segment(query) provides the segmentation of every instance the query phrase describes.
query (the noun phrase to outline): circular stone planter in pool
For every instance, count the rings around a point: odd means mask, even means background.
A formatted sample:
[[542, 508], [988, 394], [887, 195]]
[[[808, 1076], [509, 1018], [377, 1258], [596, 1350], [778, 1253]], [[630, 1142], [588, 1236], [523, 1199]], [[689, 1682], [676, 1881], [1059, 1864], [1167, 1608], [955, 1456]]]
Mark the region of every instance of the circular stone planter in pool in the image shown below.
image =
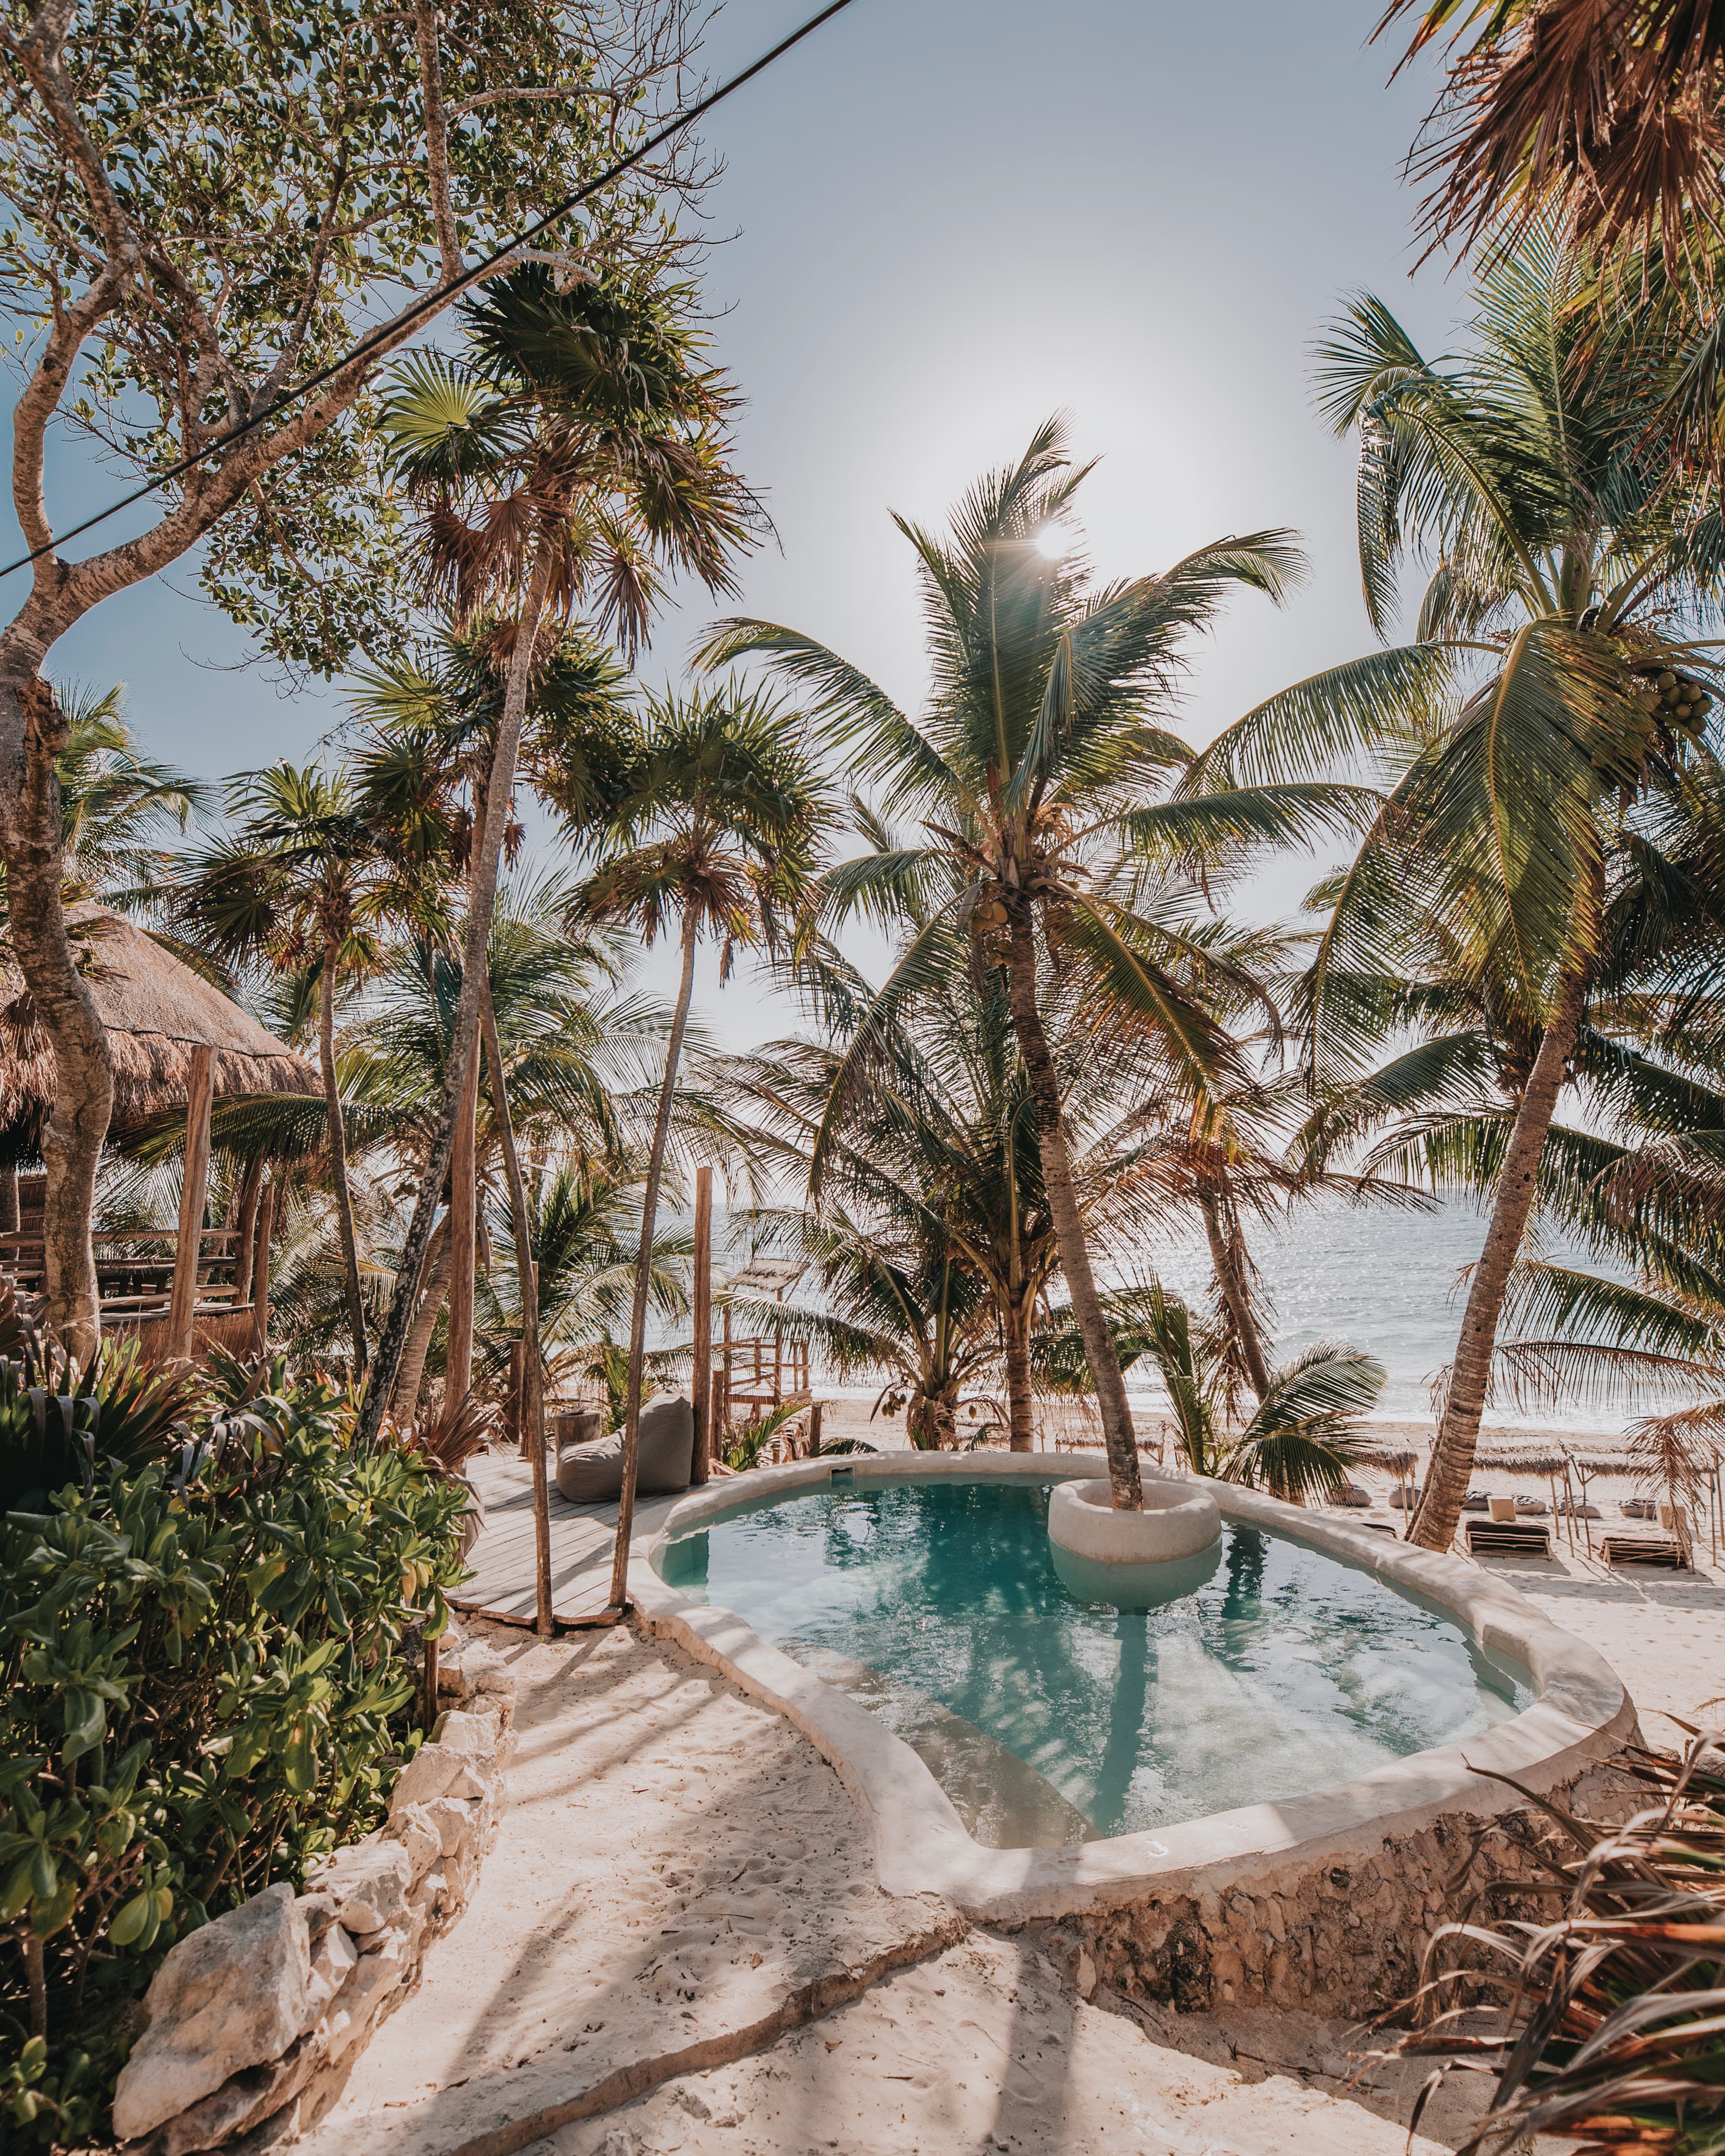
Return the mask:
[[1108, 1603], [1125, 1610], [1146, 1611], [1194, 1593], [1214, 1573], [1222, 1555], [1220, 1511], [1213, 1496], [1189, 1482], [1146, 1476], [1142, 1511], [1115, 1511], [1109, 1481], [1100, 1480], [1063, 1483], [1050, 1493], [1047, 1527], [1053, 1568], [1065, 1589], [1080, 1600]]

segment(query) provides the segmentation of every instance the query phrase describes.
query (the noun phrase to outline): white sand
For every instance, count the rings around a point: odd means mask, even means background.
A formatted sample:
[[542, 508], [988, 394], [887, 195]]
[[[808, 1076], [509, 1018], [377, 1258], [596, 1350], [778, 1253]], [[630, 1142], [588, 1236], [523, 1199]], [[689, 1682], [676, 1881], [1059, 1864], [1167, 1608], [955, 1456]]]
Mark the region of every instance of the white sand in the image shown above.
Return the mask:
[[[431, 1952], [423, 1987], [380, 2031], [339, 2106], [303, 2144], [310, 2156], [446, 2156], [477, 2144], [619, 2156], [683, 2148], [738, 2156], [957, 2156], [1001, 2148], [1044, 2155], [1399, 2156], [1416, 2069], [1400, 2070], [1380, 2092], [1341, 2093], [1347, 2032], [1301, 2016], [1152, 2017], [1102, 1996], [1087, 2005], [1061, 1983], [1030, 1933], [1013, 1939], [973, 1931], [937, 1901], [881, 1894], [861, 1825], [832, 1771], [788, 1725], [667, 1645], [618, 1630], [543, 1647], [493, 1629], [521, 1683], [511, 1810], [470, 1912]], [[1441, 2124], [1472, 2107], [1451, 2096], [1415, 2152], [1450, 2147]]]
[[[490, 1635], [517, 1669], [522, 1749], [511, 1772], [512, 1809], [470, 1913], [432, 1953], [424, 1987], [381, 2031], [339, 2107], [306, 2143], [311, 2156], [444, 2156], [529, 2146], [562, 2156], [970, 2156], [1004, 2150], [1045, 2156], [1399, 2156], [1420, 2068], [1370, 2069], [1364, 2086], [1348, 2082], [1354, 2031], [1310, 2017], [1254, 2010], [1209, 2017], [1143, 2013], [1103, 1994], [1086, 2004], [1059, 1980], [1030, 1933], [1009, 1939], [970, 1929], [932, 1900], [896, 1901], [879, 1892], [862, 1828], [833, 1773], [789, 1727], [665, 1644], [614, 1631], [542, 1646], [498, 1630]], [[1502, 1560], [1490, 1568], [1604, 1654], [1628, 1683], [1656, 1743], [1725, 1691], [1725, 1572], [1612, 1573], [1559, 1537], [1553, 1561]], [[1426, 2117], [1415, 2152], [1454, 2148], [1490, 2087], [1467, 2076], [1451, 2082]], [[1370, 1518], [1389, 1522], [1386, 1478], [1363, 1476], [1376, 1491]], [[865, 1406], [836, 1419], [864, 1435]]]

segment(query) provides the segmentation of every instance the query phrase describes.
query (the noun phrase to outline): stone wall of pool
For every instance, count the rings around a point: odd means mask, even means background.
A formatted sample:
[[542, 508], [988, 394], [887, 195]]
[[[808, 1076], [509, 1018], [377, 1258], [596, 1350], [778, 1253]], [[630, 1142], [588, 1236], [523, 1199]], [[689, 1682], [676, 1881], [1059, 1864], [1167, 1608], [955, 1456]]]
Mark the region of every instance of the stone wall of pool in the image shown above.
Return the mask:
[[[1538, 1830], [1523, 1791], [1607, 1819], [1623, 1815], [1625, 1782], [1607, 1763], [1636, 1734], [1633, 1707], [1613, 1671], [1591, 1648], [1543, 1618], [1510, 1585], [1466, 1560], [1425, 1552], [1349, 1522], [1224, 1484], [1204, 1483], [1228, 1523], [1261, 1528], [1344, 1561], [1450, 1619], [1486, 1654], [1524, 1672], [1535, 1697], [1526, 1710], [1458, 1743], [1409, 1754], [1337, 1787], [1140, 1831], [1051, 1848], [982, 1847], [922, 1758], [872, 1713], [756, 1634], [738, 1615], [670, 1588], [638, 1548], [629, 1587], [639, 1619], [787, 1717], [834, 1767], [870, 1832], [878, 1876], [886, 1892], [941, 1893], [977, 1922], [1050, 1930], [1049, 1947], [1081, 1976], [1184, 2009], [1260, 2002], [1365, 2015], [1407, 1994], [1430, 1932], [1489, 1889], [1495, 1914], [1535, 1869]], [[1094, 1478], [1097, 1468], [1065, 1455], [911, 1455], [807, 1461], [711, 1484], [675, 1507], [655, 1547], [768, 1501], [826, 1486], [836, 1474], [856, 1486], [887, 1479], [1056, 1481]]]

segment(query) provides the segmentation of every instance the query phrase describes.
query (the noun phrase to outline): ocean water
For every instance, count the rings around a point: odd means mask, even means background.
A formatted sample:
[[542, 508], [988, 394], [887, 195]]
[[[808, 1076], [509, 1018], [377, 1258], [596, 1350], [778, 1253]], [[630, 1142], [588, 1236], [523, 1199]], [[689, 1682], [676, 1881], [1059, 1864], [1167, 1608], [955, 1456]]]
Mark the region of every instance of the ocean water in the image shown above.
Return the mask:
[[[1327, 1199], [1303, 1209], [1287, 1223], [1250, 1225], [1249, 1240], [1268, 1310], [1275, 1357], [1281, 1360], [1321, 1340], [1339, 1341], [1374, 1354], [1389, 1373], [1376, 1415], [1385, 1419], [1429, 1419], [1432, 1387], [1453, 1356], [1466, 1291], [1466, 1275], [1482, 1247], [1485, 1224], [1481, 1212], [1470, 1203], [1449, 1202], [1428, 1211], [1386, 1210]], [[1147, 1246], [1132, 1264], [1114, 1266], [1114, 1278], [1154, 1274], [1183, 1295], [1201, 1299], [1207, 1292], [1211, 1264], [1200, 1237]], [[1511, 1427], [1560, 1428], [1604, 1435], [1622, 1430], [1624, 1413], [1573, 1399], [1532, 1413], [1518, 1411], [1507, 1398], [1490, 1407], [1488, 1421]], [[1551, 1237], [1541, 1249], [1553, 1260], [1599, 1270], [1579, 1248]], [[1163, 1401], [1159, 1386], [1143, 1382], [1136, 1371], [1128, 1373], [1128, 1394], [1153, 1414]], [[828, 1385], [828, 1392], [872, 1399], [876, 1387]], [[716, 1220], [716, 1267], [726, 1271], [721, 1222]]]
[[995, 1846], [1053, 1845], [1156, 1826], [1325, 1789], [1417, 1751], [1490, 1728], [1530, 1702], [1524, 1672], [1492, 1664], [1448, 1617], [1407, 1599], [1371, 1575], [1271, 1533], [1226, 1527], [1206, 1581], [1153, 1610], [1132, 1613], [1077, 1599], [1061, 1584], [1049, 1556], [1046, 1489], [1019, 1484], [862, 1482], [752, 1507], [670, 1544], [655, 1561], [671, 1585], [729, 1609], [886, 1722], [926, 1759], [978, 1840]]

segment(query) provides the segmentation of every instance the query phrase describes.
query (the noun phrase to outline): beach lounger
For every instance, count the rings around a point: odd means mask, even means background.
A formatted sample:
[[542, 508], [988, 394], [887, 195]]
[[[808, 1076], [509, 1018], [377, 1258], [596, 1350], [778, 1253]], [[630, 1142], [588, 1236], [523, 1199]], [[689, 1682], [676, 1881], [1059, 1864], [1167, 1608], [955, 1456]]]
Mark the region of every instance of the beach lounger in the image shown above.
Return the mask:
[[1548, 1531], [1543, 1527], [1488, 1520], [1470, 1520], [1466, 1526], [1467, 1546], [1471, 1555], [1511, 1555], [1548, 1558], [1551, 1553]]
[[1688, 1560], [1680, 1543], [1674, 1538], [1611, 1535], [1602, 1538], [1602, 1552], [1605, 1563], [1614, 1568], [1638, 1565], [1666, 1569], [1688, 1569]]

